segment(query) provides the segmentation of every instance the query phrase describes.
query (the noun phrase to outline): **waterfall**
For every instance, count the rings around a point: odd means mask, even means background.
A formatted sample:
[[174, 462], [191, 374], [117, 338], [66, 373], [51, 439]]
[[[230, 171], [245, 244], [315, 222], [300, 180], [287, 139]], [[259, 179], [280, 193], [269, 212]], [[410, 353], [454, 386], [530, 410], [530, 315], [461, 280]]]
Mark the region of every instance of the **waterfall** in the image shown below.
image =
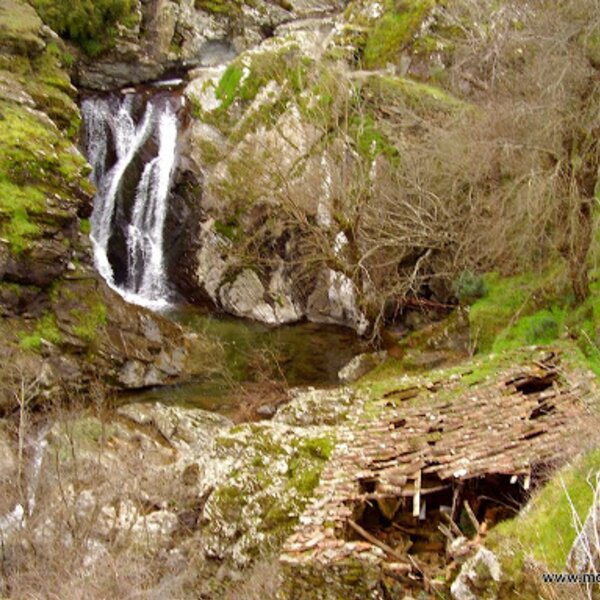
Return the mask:
[[[164, 247], [164, 227], [167, 215], [170, 187], [176, 160], [176, 146], [179, 124], [176, 112], [178, 100], [172, 96], [157, 95], [146, 100], [140, 112], [140, 97], [133, 95], [88, 98], [81, 104], [85, 128], [85, 140], [88, 159], [93, 169], [91, 177], [97, 188], [91, 220], [91, 234], [96, 268], [110, 286], [122, 295], [127, 301], [154, 309], [161, 309], [169, 305], [170, 292], [165, 268]], [[126, 256], [120, 257], [124, 262], [126, 271], [117, 277], [110, 250], [117, 234], [123, 236]], [[126, 176], [130, 177], [142, 157], [147, 161], [140, 174], [133, 194], [125, 182]], [[136, 113], [142, 112], [141, 118], [136, 119]]]

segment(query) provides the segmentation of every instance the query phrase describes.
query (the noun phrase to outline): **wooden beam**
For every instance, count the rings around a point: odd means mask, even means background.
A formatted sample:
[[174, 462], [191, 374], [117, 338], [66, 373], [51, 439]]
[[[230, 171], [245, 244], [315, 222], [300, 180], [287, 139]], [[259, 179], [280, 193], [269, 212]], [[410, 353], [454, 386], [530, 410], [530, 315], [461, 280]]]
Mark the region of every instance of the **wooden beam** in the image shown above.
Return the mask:
[[476, 532], [479, 532], [480, 526], [480, 524], [473, 511], [468, 501], [466, 500], [465, 499], [463, 505], [468, 516]]
[[378, 547], [399, 561], [403, 564], [410, 565], [405, 561], [406, 557], [397, 552], [392, 548], [368, 532], [358, 524], [349, 519], [348, 523], [350, 527], [370, 543]]

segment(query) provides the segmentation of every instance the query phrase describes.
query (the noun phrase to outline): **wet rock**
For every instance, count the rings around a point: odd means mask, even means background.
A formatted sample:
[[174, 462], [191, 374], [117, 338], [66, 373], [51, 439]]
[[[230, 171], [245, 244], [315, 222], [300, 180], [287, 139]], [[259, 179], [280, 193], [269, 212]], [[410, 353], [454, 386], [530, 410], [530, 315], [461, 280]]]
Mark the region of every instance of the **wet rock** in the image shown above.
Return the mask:
[[454, 600], [478, 600], [482, 599], [491, 600], [498, 597], [498, 588], [502, 574], [500, 563], [496, 555], [485, 547], [481, 547], [474, 556], [466, 561], [451, 587], [451, 593]]
[[71, 250], [66, 245], [57, 240], [44, 239], [35, 241], [19, 255], [12, 254], [7, 261], [4, 268], [4, 279], [23, 285], [32, 285], [45, 288], [63, 274], [71, 254]]

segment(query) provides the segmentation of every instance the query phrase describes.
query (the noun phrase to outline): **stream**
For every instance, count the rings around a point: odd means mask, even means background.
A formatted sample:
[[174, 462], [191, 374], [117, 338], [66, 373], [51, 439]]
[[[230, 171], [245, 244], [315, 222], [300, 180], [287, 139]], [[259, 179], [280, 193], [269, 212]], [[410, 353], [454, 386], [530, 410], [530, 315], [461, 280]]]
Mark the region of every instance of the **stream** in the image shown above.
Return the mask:
[[318, 388], [338, 385], [338, 371], [356, 355], [367, 350], [367, 344], [350, 329], [339, 326], [308, 323], [273, 327], [258, 322], [209, 313], [194, 307], [172, 309], [167, 315], [194, 331], [215, 338], [222, 345], [226, 367], [226, 373], [219, 372], [198, 381], [174, 386], [163, 386], [121, 396], [123, 402], [146, 402], [157, 401], [213, 411], [240, 421], [245, 402], [260, 404], [271, 401], [276, 404], [284, 399], [281, 394], [274, 394], [278, 388], [313, 386]]

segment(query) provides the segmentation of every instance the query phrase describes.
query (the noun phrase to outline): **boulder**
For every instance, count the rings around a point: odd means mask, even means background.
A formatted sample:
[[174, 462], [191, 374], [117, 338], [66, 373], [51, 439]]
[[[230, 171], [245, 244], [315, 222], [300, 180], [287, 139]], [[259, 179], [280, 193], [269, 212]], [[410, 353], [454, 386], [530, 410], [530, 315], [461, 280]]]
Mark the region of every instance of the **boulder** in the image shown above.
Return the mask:
[[451, 586], [451, 592], [453, 600], [492, 600], [498, 597], [498, 590], [502, 575], [501, 565], [496, 555], [491, 551], [485, 547], [481, 547], [474, 556], [467, 560], [462, 567], [458, 575]]
[[339, 380], [343, 383], [353, 383], [368, 373], [382, 363], [387, 358], [387, 354], [386, 350], [381, 352], [367, 353], [363, 353], [356, 356], [338, 372]]

